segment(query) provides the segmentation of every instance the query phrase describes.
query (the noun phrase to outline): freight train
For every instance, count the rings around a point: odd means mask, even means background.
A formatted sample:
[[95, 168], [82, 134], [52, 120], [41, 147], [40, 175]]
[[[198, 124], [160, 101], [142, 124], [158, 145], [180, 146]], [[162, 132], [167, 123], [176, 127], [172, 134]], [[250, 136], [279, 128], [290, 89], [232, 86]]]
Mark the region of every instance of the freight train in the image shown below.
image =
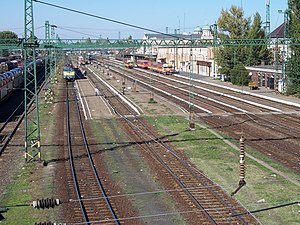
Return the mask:
[[[10, 70], [0, 73], [0, 101], [4, 100], [6, 98], [17, 88], [21, 87], [24, 81], [24, 75], [23, 77], [24, 68], [22, 67], [17, 67]], [[39, 66], [43, 65], [43, 60], [39, 59], [37, 60], [36, 61], [36, 65]], [[27, 69], [32, 71], [33, 69], [33, 62], [32, 62], [28, 65]]]
[[5, 72], [1, 74], [0, 75], [0, 101], [1, 101], [7, 97], [14, 89], [20, 87], [24, 80], [23, 75], [23, 68], [15, 68], [13, 69]]
[[18, 61], [16, 60], [12, 60], [14, 61], [7, 60], [2, 58], [1, 60], [0, 58], [0, 74], [4, 73], [5, 72], [13, 69], [17, 67], [18, 65]]

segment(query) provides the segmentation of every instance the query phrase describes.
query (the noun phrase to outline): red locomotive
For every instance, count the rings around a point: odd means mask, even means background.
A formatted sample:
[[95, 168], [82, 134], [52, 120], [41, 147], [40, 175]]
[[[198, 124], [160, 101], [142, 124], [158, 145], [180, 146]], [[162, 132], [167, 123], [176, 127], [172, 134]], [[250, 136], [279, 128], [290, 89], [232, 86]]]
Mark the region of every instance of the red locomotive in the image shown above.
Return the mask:
[[151, 62], [148, 68], [153, 71], [158, 72], [156, 73], [168, 74], [170, 75], [174, 73], [174, 70], [172, 65], [170, 64], [165, 64], [158, 62]]
[[148, 69], [150, 61], [148, 60], [137, 60], [136, 62], [136, 66], [139, 68], [146, 69]]

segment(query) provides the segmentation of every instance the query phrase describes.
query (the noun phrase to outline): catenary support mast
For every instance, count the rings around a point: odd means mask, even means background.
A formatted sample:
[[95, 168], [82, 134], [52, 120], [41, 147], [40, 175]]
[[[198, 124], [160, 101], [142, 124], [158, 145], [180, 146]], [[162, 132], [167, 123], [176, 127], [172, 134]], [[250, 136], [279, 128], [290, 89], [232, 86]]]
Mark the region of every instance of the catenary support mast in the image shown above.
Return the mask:
[[45, 21], [45, 43], [46, 43], [45, 45], [47, 49], [46, 51], [45, 66], [45, 78], [46, 82], [50, 82], [48, 81], [50, 74], [50, 56], [51, 52], [50, 47], [50, 25], [49, 21]]
[[38, 46], [37, 39], [34, 34], [33, 6], [32, 0], [24, 0], [24, 34], [23, 47], [24, 69], [24, 87], [25, 109], [25, 116], [24, 120], [25, 126], [25, 158], [26, 162], [38, 159], [39, 162], [41, 159], [40, 128], [39, 117], [39, 110], [37, 86], [36, 56], [36, 49]]
[[266, 0], [266, 26], [265, 24], [266, 28], [266, 35], [268, 39], [270, 35], [270, 0]]

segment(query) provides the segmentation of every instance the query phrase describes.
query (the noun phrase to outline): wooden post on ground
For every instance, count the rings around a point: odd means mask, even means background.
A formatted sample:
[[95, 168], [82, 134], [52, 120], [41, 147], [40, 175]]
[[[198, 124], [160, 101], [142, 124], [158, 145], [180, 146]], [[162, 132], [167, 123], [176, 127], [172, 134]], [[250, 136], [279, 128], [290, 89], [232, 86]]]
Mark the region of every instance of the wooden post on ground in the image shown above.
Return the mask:
[[191, 113], [190, 111], [189, 122], [189, 129], [191, 130], [195, 130], [195, 115], [193, 111]]

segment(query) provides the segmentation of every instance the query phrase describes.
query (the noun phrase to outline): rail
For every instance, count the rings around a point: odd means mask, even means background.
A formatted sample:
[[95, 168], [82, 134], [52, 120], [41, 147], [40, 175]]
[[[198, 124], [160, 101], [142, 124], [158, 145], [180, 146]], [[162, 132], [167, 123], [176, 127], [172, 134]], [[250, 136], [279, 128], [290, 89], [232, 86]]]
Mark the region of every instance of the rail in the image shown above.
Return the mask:
[[[128, 111], [127, 110], [128, 106], [123, 102], [121, 101], [117, 103], [117, 107], [110, 102], [111, 106], [115, 111], [123, 120], [130, 129], [132, 134], [128, 134], [131, 139], [133, 134], [142, 140], [136, 142], [137, 145], [142, 146], [147, 146], [151, 153], [157, 160], [173, 178], [179, 186], [179, 189], [183, 190], [190, 201], [198, 208], [199, 212], [204, 213], [206, 218], [202, 221], [208, 221], [213, 224], [218, 224], [222, 221], [227, 221], [245, 224], [249, 221], [256, 221], [252, 216], [246, 217], [239, 217], [233, 219], [231, 215], [236, 215], [246, 209], [242, 207], [229, 196], [225, 197], [224, 193], [220, 195], [220, 188], [204, 175], [194, 168], [190, 166], [190, 164], [184, 160], [171, 148], [164, 143], [164, 140], [157, 135], [152, 131], [148, 127], [139, 116], [133, 116], [129, 117], [121, 113]], [[192, 193], [191, 190], [201, 183], [200, 191]], [[205, 198], [209, 198], [211, 201], [208, 205], [207, 202], [203, 204]], [[218, 204], [222, 205], [221, 210], [218, 210]], [[226, 213], [222, 212], [222, 208], [226, 210]], [[121, 103], [124, 110], [120, 109]], [[203, 215], [198, 217], [203, 219]], [[211, 186], [217, 187], [213, 189]], [[184, 176], [179, 175], [184, 173]], [[168, 154], [165, 158], [164, 156]]]
[[[68, 146], [68, 150], [70, 158], [70, 164], [72, 176], [77, 197], [85, 223], [90, 225], [90, 222], [86, 208], [83, 201], [83, 198], [81, 197], [80, 186], [77, 179], [76, 171], [72, 147], [72, 137], [71, 130], [70, 121], [69, 98], [68, 89], [67, 87], [66, 108], [66, 116], [67, 132]], [[80, 113], [79, 105], [77, 101], [76, 92], [74, 101], [76, 105], [76, 111], [81, 133], [83, 140], [84, 146], [90, 163], [90, 167], [91, 167], [99, 188], [101, 190], [102, 196], [111, 215], [113, 221], [118, 225], [120, 224], [116, 214], [110, 202], [103, 186], [99, 177], [97, 170], [96, 170], [86, 137], [86, 136], [82, 120]]]
[[[16, 122], [16, 123], [12, 131], [10, 131], [9, 136], [8, 134], [6, 139], [5, 139], [3, 144], [0, 149], [0, 155], [4, 152], [9, 143], [12, 139], [23, 121], [23, 120], [25, 116], [24, 110], [21, 115]], [[0, 129], [0, 132], [2, 132], [7, 126], [14, 117], [17, 112], [23, 107], [24, 107], [24, 101], [25, 103], [24, 99], [11, 114], [6, 120], [3, 124]], [[39, 94], [45, 84], [43, 75], [38, 81], [38, 85], [39, 85], [37, 94]], [[32, 96], [31, 96], [29, 104], [28, 103], [29, 108], [32, 106], [33, 102]], [[40, 73], [43, 68], [39, 70], [38, 73]], [[33, 89], [33, 86], [32, 87]]]

